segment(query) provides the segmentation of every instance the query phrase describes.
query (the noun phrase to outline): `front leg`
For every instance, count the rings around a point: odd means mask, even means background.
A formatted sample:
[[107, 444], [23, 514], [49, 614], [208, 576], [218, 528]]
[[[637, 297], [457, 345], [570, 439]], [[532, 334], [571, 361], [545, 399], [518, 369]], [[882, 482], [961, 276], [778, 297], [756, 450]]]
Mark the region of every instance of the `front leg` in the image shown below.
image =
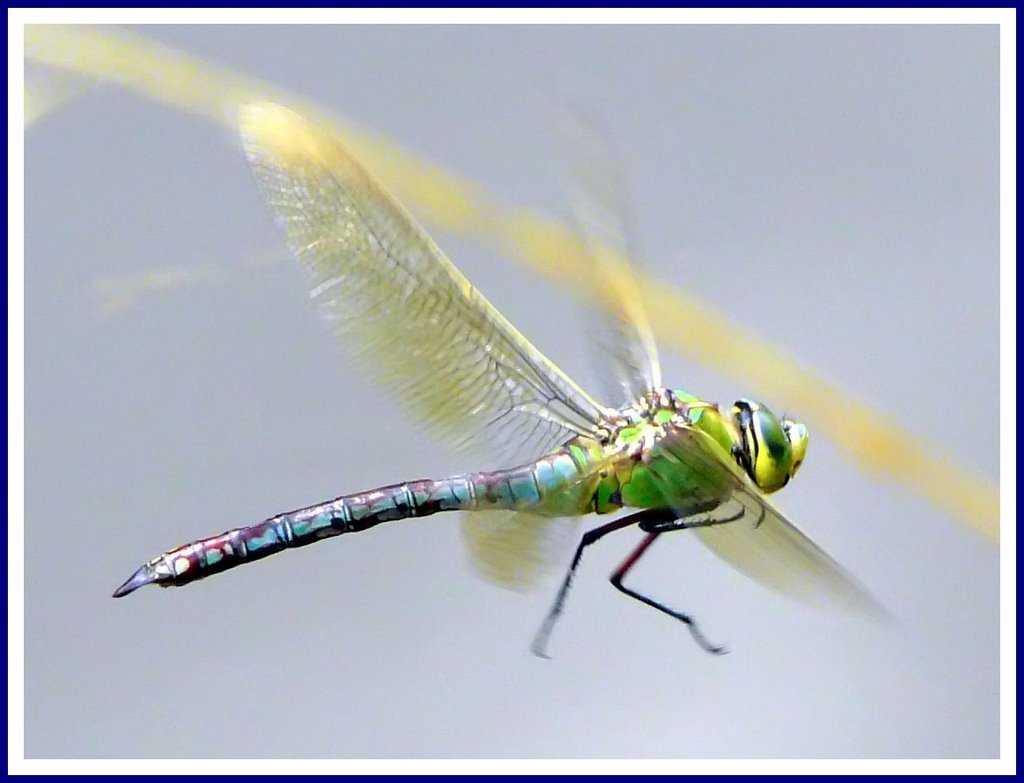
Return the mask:
[[691, 529], [717, 526], [737, 521], [745, 515], [745, 511], [741, 508], [737, 513], [729, 517], [715, 518], [701, 517], [718, 509], [721, 505], [719, 501], [715, 500], [695, 505], [682, 517], [679, 512], [673, 512], [666, 510], [657, 515], [653, 514], [639, 521], [638, 526], [644, 531], [650, 533], [660, 533]]

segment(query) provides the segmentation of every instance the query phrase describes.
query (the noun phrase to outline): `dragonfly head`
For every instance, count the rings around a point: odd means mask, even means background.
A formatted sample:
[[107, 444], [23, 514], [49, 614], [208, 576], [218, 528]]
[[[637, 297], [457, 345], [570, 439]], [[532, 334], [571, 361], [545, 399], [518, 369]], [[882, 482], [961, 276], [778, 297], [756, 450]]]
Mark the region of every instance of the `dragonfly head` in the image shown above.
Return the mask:
[[740, 399], [734, 405], [731, 411], [740, 434], [740, 442], [737, 446], [737, 457], [740, 464], [758, 487], [767, 493], [773, 492], [785, 486], [796, 473], [805, 457], [810, 434], [805, 425], [792, 419], [784, 418], [780, 419], [767, 408], [750, 399]]

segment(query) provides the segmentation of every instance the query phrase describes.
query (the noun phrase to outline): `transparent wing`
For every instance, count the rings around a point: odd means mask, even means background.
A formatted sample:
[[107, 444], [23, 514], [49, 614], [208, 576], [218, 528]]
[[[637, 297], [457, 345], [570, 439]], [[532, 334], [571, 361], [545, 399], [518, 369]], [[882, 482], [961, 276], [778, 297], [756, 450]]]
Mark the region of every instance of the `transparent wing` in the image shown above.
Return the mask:
[[543, 517], [517, 511], [485, 511], [462, 514], [460, 522], [464, 541], [477, 572], [486, 580], [508, 589], [527, 590], [553, 571], [565, 567], [565, 553], [578, 537], [579, 517]]
[[[463, 537], [478, 573], [487, 580], [506, 588], [528, 590], [553, 571], [566, 567], [565, 555], [570, 546], [578, 542], [579, 517], [549, 517], [514, 511], [465, 512], [460, 519]], [[594, 461], [565, 486], [565, 492], [578, 492], [585, 486], [584, 496], [589, 496], [597, 487], [603, 476], [621, 456], [621, 451], [608, 450], [602, 458]]]
[[577, 434], [592, 434], [606, 411], [525, 339], [465, 278], [395, 199], [366, 171], [334, 134], [275, 104], [257, 103], [243, 107], [239, 126], [245, 152], [260, 187], [299, 260], [313, 278], [312, 296], [348, 350], [421, 417], [435, 435], [458, 447], [475, 446], [495, 459], [534, 458]]
[[567, 113], [563, 113], [556, 120], [564, 148], [562, 158], [566, 161], [565, 184], [577, 232], [594, 264], [594, 273], [608, 306], [600, 312], [595, 331], [595, 346], [599, 351], [597, 369], [602, 394], [618, 405], [636, 400], [647, 390], [662, 387], [661, 372], [654, 335], [642, 300], [626, 239], [625, 210], [622, 198], [624, 188], [610, 152], [595, 131]]
[[[651, 450], [649, 458], [652, 473], [668, 504], [678, 509], [683, 518], [690, 516], [701, 526], [692, 530], [702, 542], [728, 564], [767, 587], [816, 605], [840, 607], [880, 617], [886, 614], [883, 608], [827, 554], [772, 506], [749, 482], [739, 468], [724, 460], [718, 443], [700, 430], [683, 428], [666, 435]], [[715, 499], [719, 503], [713, 511], [692, 514], [693, 508]], [[696, 495], [681, 488], [694, 481], [703, 488]]]

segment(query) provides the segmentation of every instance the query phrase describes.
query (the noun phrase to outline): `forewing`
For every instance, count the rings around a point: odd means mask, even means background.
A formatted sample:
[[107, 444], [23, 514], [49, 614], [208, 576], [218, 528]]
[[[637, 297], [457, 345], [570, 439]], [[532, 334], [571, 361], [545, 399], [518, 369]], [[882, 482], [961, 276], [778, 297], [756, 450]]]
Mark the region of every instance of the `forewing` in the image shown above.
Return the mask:
[[[670, 505], [698, 523], [692, 530], [702, 542], [728, 564], [767, 587], [816, 605], [834, 606], [883, 617], [886, 611], [844, 569], [776, 509], [752, 486], [739, 468], [725, 459], [718, 443], [702, 431], [691, 428], [680, 428], [663, 437], [651, 450], [650, 463], [655, 480]], [[677, 475], [694, 476], [704, 489], [702, 501], [717, 500], [719, 505], [712, 511], [693, 515], [694, 496], [679, 494]]]
[[593, 276], [606, 305], [596, 317], [600, 319], [594, 332], [595, 346], [598, 350], [597, 373], [602, 385], [601, 392], [618, 405], [636, 400], [647, 390], [662, 387], [660, 365], [653, 333], [642, 299], [633, 262], [627, 247], [627, 230], [622, 196], [623, 185], [610, 153], [597, 132], [568, 114], [561, 114], [557, 120], [566, 168], [564, 179], [577, 233], [593, 263]]
[[302, 265], [311, 275], [313, 297], [349, 352], [413, 410], [435, 435], [458, 447], [476, 446], [494, 459], [528, 459], [550, 450], [578, 433], [592, 434], [606, 411], [524, 338], [463, 276], [396, 200], [367, 172], [334, 134], [275, 104], [257, 103], [244, 106], [239, 121], [244, 150], [261, 190]]

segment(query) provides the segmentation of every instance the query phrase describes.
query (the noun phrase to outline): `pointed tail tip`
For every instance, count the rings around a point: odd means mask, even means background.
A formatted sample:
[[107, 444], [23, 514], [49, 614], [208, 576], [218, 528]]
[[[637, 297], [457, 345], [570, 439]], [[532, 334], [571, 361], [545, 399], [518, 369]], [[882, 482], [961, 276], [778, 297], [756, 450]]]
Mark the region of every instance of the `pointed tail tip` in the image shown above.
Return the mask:
[[117, 598], [125, 597], [139, 588], [157, 581], [157, 574], [150, 564], [146, 564], [138, 569], [134, 574], [113, 592], [112, 597]]
[[116, 589], [112, 594], [112, 598], [120, 598], [124, 597], [128, 595], [137, 588], [126, 583]]

